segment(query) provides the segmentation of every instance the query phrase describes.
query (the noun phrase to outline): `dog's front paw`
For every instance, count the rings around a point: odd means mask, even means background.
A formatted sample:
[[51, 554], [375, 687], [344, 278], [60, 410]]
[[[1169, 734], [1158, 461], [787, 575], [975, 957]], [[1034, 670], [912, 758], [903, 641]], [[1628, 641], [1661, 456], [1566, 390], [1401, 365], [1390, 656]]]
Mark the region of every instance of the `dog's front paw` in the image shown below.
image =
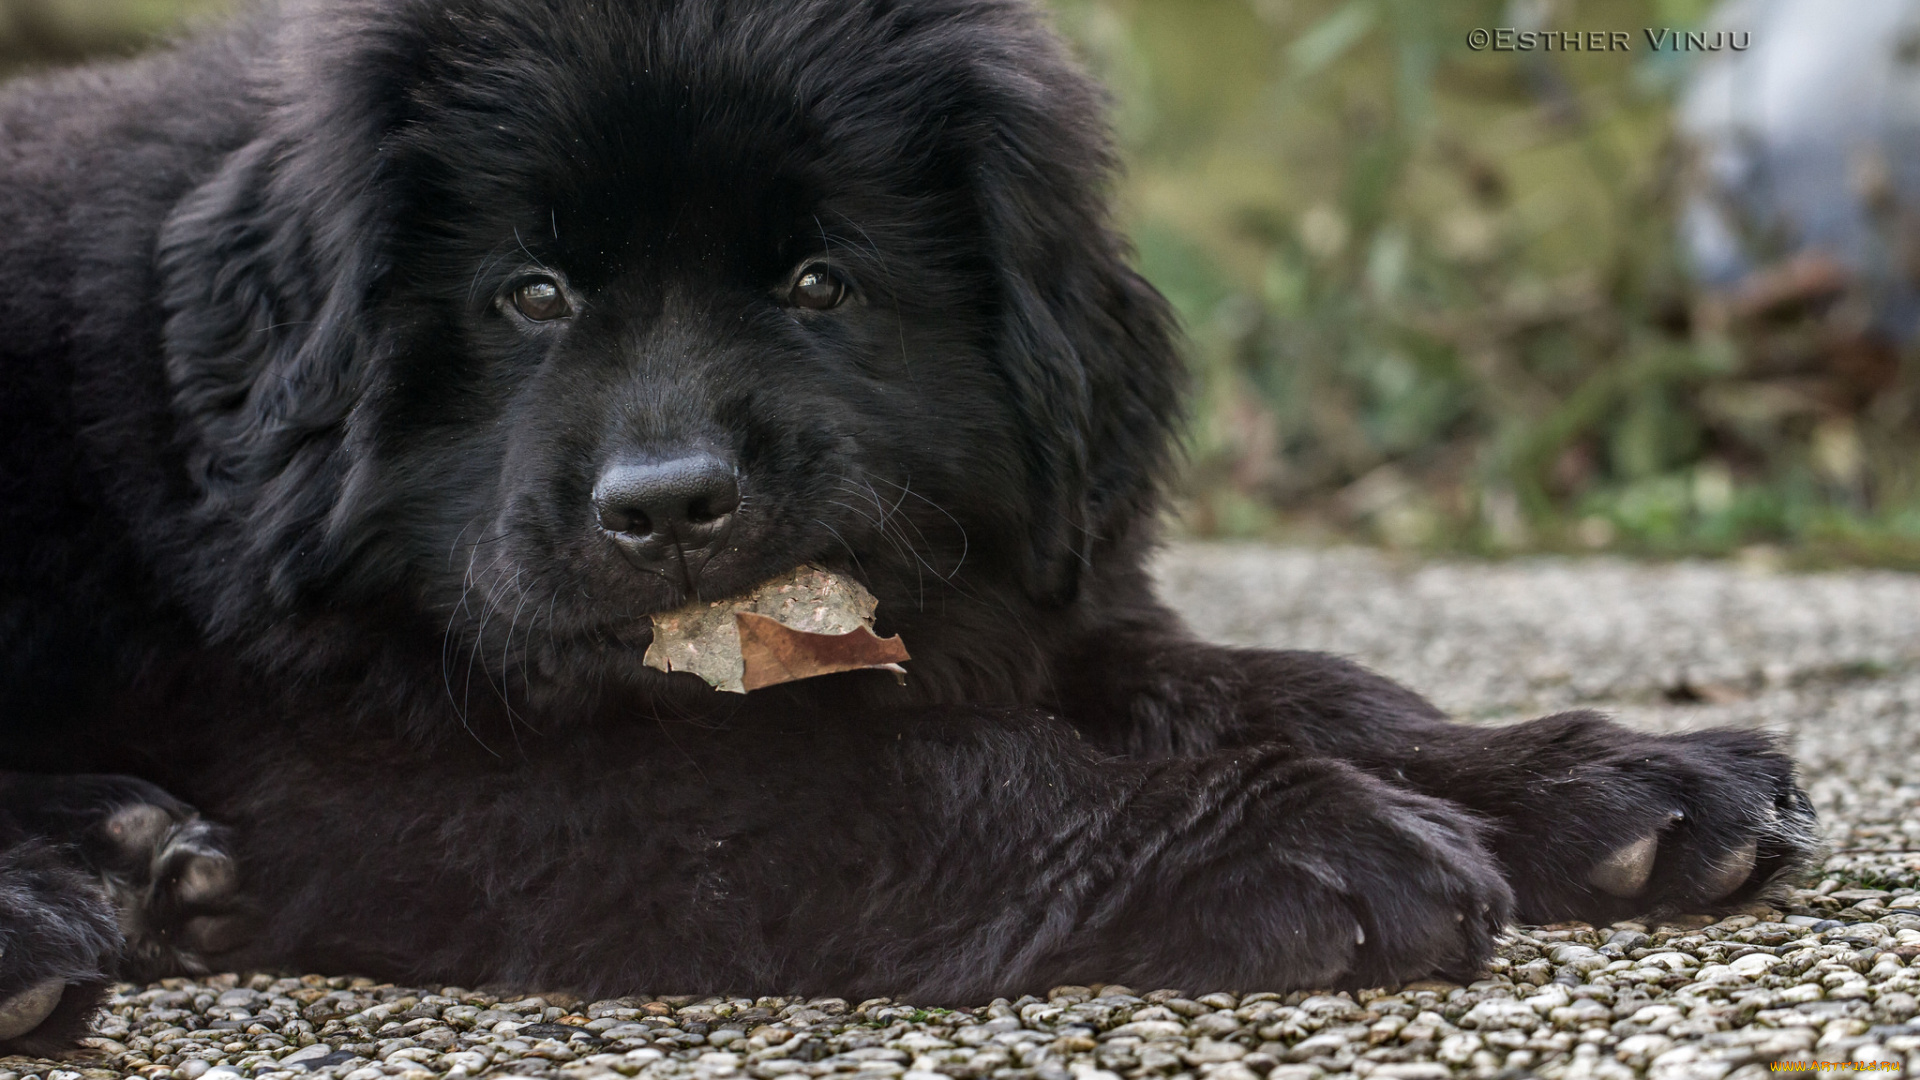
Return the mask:
[[210, 959], [240, 944], [246, 924], [238, 902], [239, 876], [222, 829], [204, 820], [190, 807], [151, 783], [131, 777], [104, 775], [33, 776], [11, 773], [0, 779], [0, 810], [18, 832], [58, 848], [63, 859], [87, 875], [114, 915], [118, 941], [103, 966], [109, 975], [138, 980], [210, 969]]
[[[1339, 881], [1339, 900], [1353, 918], [1355, 946], [1344, 969], [1327, 984], [1348, 988], [1396, 985], [1431, 974], [1465, 982], [1478, 977], [1493, 950], [1494, 939], [1510, 919], [1513, 902], [1510, 887], [1486, 845], [1482, 825], [1458, 805], [1383, 785], [1369, 793], [1370, 812], [1366, 817], [1328, 825], [1331, 844], [1304, 865], [1326, 888]], [[1321, 867], [1335, 867], [1337, 876], [1327, 879]]]
[[206, 957], [235, 947], [243, 925], [236, 901], [238, 876], [220, 830], [201, 819], [192, 809], [149, 783], [128, 777], [0, 775], [0, 819], [18, 840], [0, 853], [0, 1053], [51, 1053], [70, 1048], [85, 1028], [113, 978], [148, 979], [181, 971], [207, 971]]
[[101, 819], [97, 827], [103, 843], [99, 844], [101, 876], [111, 895], [126, 941], [115, 970], [126, 979], [144, 980], [175, 972], [209, 971], [208, 958], [233, 949], [246, 939], [246, 917], [237, 907], [239, 876], [222, 830], [174, 800], [125, 803]]
[[1760, 899], [1810, 866], [1821, 846], [1811, 805], [1795, 782], [1793, 765], [1770, 736], [1752, 731], [1714, 730], [1665, 736], [1638, 734], [1589, 714], [1577, 713], [1537, 721], [1499, 732], [1512, 772], [1492, 783], [1503, 805], [1494, 848], [1509, 868], [1522, 919], [1541, 923], [1573, 918], [1606, 923], [1633, 915], [1725, 911]]
[[96, 878], [80, 866], [69, 851], [38, 840], [29, 840], [0, 853], [0, 1053], [43, 1054], [65, 1049], [84, 1032], [110, 981], [109, 972], [122, 941], [110, 900]]
[[1394, 786], [1337, 761], [1309, 760], [1276, 764], [1199, 820], [1211, 836], [1188, 835], [1164, 845], [1181, 888], [1152, 904], [1153, 917], [1130, 933], [1132, 951], [1153, 962], [1128, 974], [1146, 984], [1276, 989], [1355, 988], [1390, 985], [1437, 974], [1464, 980], [1481, 970], [1511, 912], [1512, 895], [1473, 815], [1462, 806]]

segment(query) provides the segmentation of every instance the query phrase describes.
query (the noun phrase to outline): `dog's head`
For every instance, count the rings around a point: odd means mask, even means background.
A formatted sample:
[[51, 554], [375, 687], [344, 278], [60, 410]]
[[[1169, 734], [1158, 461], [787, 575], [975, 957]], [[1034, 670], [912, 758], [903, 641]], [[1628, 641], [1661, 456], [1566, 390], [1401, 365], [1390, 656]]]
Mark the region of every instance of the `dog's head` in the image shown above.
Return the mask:
[[583, 653], [632, 645], [647, 613], [734, 593], [811, 561], [867, 578], [887, 612], [997, 587], [1041, 607], [1071, 602], [1080, 569], [1148, 507], [1167, 453], [1179, 382], [1164, 303], [1126, 265], [1102, 201], [1109, 163], [1096, 94], [1023, 4], [974, 0], [380, 0], [291, 13], [255, 73], [270, 107], [258, 131], [176, 210], [162, 237], [167, 360], [203, 500], [209, 625], [228, 634], [300, 609], [399, 605], [510, 665], [524, 645]]

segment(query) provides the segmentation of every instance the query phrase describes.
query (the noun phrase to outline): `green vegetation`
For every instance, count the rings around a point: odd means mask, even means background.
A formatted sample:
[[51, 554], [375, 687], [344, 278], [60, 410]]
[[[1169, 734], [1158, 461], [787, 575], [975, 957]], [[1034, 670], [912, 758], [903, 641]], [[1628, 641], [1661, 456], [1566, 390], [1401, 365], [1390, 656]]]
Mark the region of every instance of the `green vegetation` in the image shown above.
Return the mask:
[[[1671, 107], [1688, 59], [1647, 51], [1641, 27], [1697, 27], [1709, 0], [1563, 0], [1557, 3], [1401, 0], [1050, 0], [1060, 25], [1115, 93], [1117, 125], [1132, 167], [1118, 194], [1143, 268], [1183, 313], [1199, 378], [1180, 521], [1195, 535], [1369, 539], [1399, 547], [1493, 552], [1609, 549], [1661, 555], [1742, 551], [1799, 562], [1858, 561], [1920, 566], [1920, 454], [1916, 454], [1917, 358], [1849, 336], [1849, 303], [1744, 305], [1696, 295], [1681, 272], [1672, 224], [1688, 161], [1671, 135]], [[226, 6], [222, 0], [0, 0], [0, 69], [132, 49], [181, 18]], [[1634, 51], [1625, 53], [1472, 52], [1467, 30], [1505, 25], [1536, 8], [1559, 30], [1630, 30]]]
[[1200, 382], [1181, 521], [1201, 536], [1365, 537], [1396, 546], [1484, 551], [1614, 549], [1657, 554], [1781, 551], [1788, 560], [1920, 563], [1920, 475], [1916, 475], [1913, 358], [1849, 335], [1846, 303], [1748, 308], [1693, 294], [1681, 269], [1672, 221], [1687, 163], [1669, 123], [1686, 57], [1648, 52], [1641, 27], [1697, 27], [1708, 5], [1690, 0], [1599, 0], [1543, 6], [1557, 30], [1630, 30], [1632, 53], [1472, 52], [1468, 30], [1513, 24], [1515, 5], [1404, 0], [1055, 0], [1060, 24], [1113, 89], [1132, 171], [1120, 193], [1142, 267], [1183, 313]]
[[184, 21], [232, 6], [228, 0], [0, 0], [0, 75], [23, 69], [72, 62], [95, 56], [129, 53], [174, 29]]

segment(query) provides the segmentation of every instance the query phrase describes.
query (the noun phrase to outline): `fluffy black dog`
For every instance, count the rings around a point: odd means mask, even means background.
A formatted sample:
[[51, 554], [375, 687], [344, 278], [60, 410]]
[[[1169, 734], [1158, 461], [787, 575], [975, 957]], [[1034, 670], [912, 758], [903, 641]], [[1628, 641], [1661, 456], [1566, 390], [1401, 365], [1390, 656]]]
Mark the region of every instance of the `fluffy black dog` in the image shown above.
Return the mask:
[[[232, 29], [140, 61], [13, 84], [0, 99], [0, 746], [0, 1049], [45, 1049], [79, 1031], [106, 978], [212, 965], [326, 970], [586, 991], [825, 991], [955, 1002], [1075, 981], [1269, 988], [1376, 984], [1477, 967], [1501, 924], [1739, 905], [1805, 862], [1813, 820], [1787, 757], [1753, 732], [1641, 736], [1580, 713], [1499, 729], [1452, 725], [1414, 693], [1325, 655], [1223, 649], [1194, 641], [1152, 597], [1143, 569], [1182, 382], [1166, 305], [1128, 266], [1101, 197], [1110, 162], [1096, 92], [1024, 5], [1005, 0], [330, 0], [261, 10]], [[915, 656], [904, 687], [878, 671], [836, 675], [734, 697], [641, 666], [651, 612], [742, 592], [806, 563], [861, 578]]]

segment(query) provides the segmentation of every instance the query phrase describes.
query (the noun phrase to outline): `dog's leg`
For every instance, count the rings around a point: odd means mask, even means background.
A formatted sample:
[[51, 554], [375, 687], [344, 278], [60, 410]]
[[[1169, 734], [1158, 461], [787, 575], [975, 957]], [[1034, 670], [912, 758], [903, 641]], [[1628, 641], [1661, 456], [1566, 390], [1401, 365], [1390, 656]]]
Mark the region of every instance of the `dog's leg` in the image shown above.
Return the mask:
[[1760, 898], [1807, 867], [1819, 847], [1811, 806], [1795, 782], [1793, 764], [1767, 734], [1730, 729], [1661, 736], [1631, 731], [1586, 711], [1504, 727], [1452, 724], [1419, 696], [1347, 661], [1319, 654], [1220, 648], [1174, 635], [1143, 632], [1090, 642], [1063, 665], [1063, 709], [1096, 740], [1136, 753], [1179, 755], [1274, 743], [1350, 762], [1373, 775], [1470, 807], [1488, 819], [1490, 845], [1507, 871], [1521, 918], [1535, 923], [1575, 918], [1606, 922], [1645, 913], [1728, 910]]
[[42, 776], [0, 773], [0, 834], [8, 841], [0, 856], [0, 1052], [47, 1052], [64, 1048], [82, 1033], [112, 978], [149, 978], [172, 973], [207, 970], [201, 956], [230, 946], [240, 924], [231, 909], [238, 879], [219, 830], [155, 786], [132, 778], [108, 776]]
[[314, 757], [221, 809], [245, 825], [243, 862], [271, 920], [252, 963], [477, 983], [507, 980], [598, 993], [717, 991], [894, 995], [929, 1004], [973, 1003], [1072, 981], [1276, 989], [1366, 985], [1479, 967], [1508, 909], [1507, 889], [1471, 814], [1337, 763], [1271, 750], [1142, 763], [1099, 754], [1058, 719], [1034, 709], [952, 710], [879, 716], [835, 711], [727, 724], [631, 724], [535, 742], [508, 768], [378, 751], [350, 763]]

